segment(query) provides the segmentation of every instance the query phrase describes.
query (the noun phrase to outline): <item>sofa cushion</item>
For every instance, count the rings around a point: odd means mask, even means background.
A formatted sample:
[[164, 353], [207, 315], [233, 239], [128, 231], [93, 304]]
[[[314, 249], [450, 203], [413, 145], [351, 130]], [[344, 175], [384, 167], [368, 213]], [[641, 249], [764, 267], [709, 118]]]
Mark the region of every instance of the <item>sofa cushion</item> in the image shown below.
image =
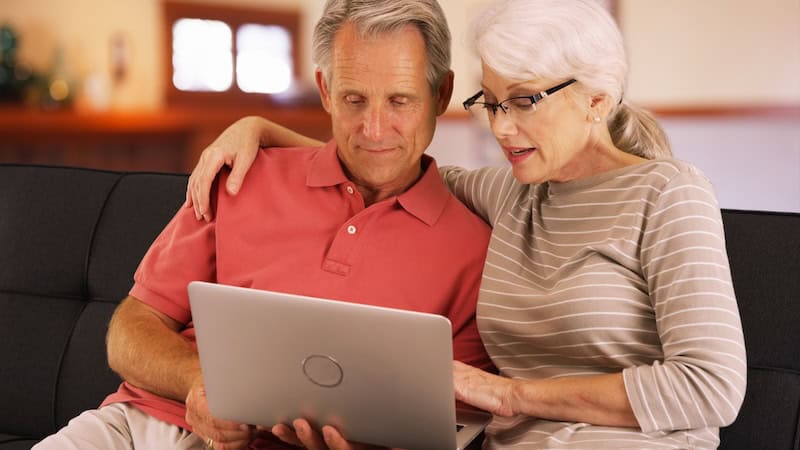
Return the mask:
[[55, 431], [83, 410], [97, 407], [104, 397], [116, 389], [120, 380], [108, 367], [105, 354], [105, 334], [111, 314], [132, 284], [132, 274], [149, 245], [179, 207], [185, 190], [186, 176], [165, 174], [124, 174], [86, 169], [6, 165], [0, 165], [0, 309], [0, 423], [2, 439], [9, 440], [19, 436], [39, 438]]
[[723, 217], [728, 255], [743, 328], [748, 361], [748, 377], [747, 390], [742, 408], [735, 422], [730, 426], [721, 430], [721, 449], [798, 449], [800, 445], [800, 214], [723, 210]]
[[8, 435], [0, 433], [0, 449], [5, 450], [30, 450], [31, 448], [38, 440], [34, 440], [25, 438], [21, 438], [17, 436], [12, 435]]

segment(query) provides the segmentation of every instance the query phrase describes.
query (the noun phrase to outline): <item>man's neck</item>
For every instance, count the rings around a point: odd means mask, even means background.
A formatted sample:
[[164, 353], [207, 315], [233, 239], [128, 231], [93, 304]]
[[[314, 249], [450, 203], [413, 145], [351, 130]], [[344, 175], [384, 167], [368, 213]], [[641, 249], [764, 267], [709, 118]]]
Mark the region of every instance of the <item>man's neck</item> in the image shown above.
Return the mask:
[[395, 196], [399, 196], [417, 183], [424, 173], [428, 165], [423, 159], [414, 172], [407, 175], [403, 181], [389, 183], [382, 185], [375, 185], [356, 179], [347, 169], [342, 163], [346, 176], [353, 182], [363, 199], [366, 207]]
[[395, 187], [379, 187], [369, 186], [353, 181], [362, 196], [366, 207], [392, 197], [400, 195], [409, 189], [421, 178], [423, 171], [420, 169], [410, 181], [402, 185]]

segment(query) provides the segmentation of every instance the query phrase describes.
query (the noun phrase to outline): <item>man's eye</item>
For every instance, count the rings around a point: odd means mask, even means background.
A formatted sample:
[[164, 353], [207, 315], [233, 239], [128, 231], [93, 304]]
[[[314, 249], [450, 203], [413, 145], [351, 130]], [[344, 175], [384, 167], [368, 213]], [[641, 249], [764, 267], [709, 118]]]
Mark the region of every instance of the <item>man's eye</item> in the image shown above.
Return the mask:
[[395, 97], [397, 98], [392, 98], [390, 101], [392, 105], [397, 106], [407, 106], [409, 103], [408, 99], [403, 97]]
[[346, 103], [350, 105], [359, 105], [364, 103], [364, 99], [362, 97], [355, 95], [349, 95], [344, 97], [345, 103]]

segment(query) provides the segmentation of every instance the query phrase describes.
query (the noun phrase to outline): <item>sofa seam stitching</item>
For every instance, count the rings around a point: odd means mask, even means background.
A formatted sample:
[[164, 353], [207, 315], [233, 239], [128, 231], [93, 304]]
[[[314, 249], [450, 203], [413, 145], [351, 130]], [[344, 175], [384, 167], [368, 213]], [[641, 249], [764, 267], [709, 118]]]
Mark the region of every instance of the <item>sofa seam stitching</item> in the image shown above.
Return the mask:
[[118, 175], [106, 193], [102, 204], [98, 212], [97, 217], [90, 233], [86, 251], [86, 257], [84, 263], [83, 277], [81, 288], [83, 303], [76, 315], [73, 324], [65, 341], [60, 355], [54, 383], [52, 407], [52, 429], [58, 429], [57, 407], [63, 366], [67, 350], [72, 340], [80, 318], [88, 304], [89, 295], [88, 276], [89, 262], [91, 257], [91, 253], [99, 224], [104, 214], [107, 205], [112, 194], [115, 190], [119, 183], [125, 175], [124, 173], [115, 173]]

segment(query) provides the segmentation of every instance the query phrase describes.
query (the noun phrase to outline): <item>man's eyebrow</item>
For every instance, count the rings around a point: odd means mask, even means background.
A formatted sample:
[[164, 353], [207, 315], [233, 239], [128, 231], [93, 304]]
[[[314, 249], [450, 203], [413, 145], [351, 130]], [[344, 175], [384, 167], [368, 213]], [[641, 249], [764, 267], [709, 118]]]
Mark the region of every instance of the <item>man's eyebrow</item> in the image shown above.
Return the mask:
[[343, 89], [339, 92], [344, 96], [353, 95], [363, 96], [363, 95], [362, 91], [355, 89], [347, 88], [349, 89]]
[[395, 91], [392, 91], [389, 93], [389, 97], [405, 97], [411, 99], [415, 99], [419, 98], [419, 94], [414, 90], [399, 90]]
[[[387, 98], [403, 97], [411, 99], [417, 99], [421, 96], [414, 90], [396, 90], [392, 91], [388, 91]], [[345, 87], [340, 90], [339, 93], [340, 96], [356, 95], [358, 96], [367, 97], [364, 91], [356, 88]]]

